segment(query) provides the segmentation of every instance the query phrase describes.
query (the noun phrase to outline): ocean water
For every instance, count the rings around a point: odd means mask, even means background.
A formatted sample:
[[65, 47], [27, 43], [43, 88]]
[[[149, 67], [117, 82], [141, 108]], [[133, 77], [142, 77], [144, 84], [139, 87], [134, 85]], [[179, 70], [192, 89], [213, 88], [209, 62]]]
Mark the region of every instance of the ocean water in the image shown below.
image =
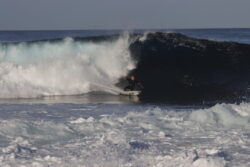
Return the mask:
[[[229, 167], [238, 166], [245, 167], [250, 166], [250, 104], [246, 102], [236, 104], [220, 103], [209, 105], [199, 105], [193, 104], [187, 105], [169, 104], [165, 102], [154, 103], [149, 101], [143, 103], [139, 97], [128, 97], [118, 95], [121, 90], [116, 84], [121, 77], [125, 77], [136, 65], [128, 50], [129, 42], [128, 33], [118, 31], [16, 31], [0, 32], [0, 127], [0, 166], [7, 167], [63, 167], [100, 167], [174, 167], [178, 166], [191, 167]], [[250, 29], [212, 29], [208, 30], [161, 30], [165, 32], [179, 32], [192, 37], [223, 41], [232, 41], [242, 43], [250, 43]], [[97, 42], [91, 41], [78, 41], [73, 38], [119, 34], [121, 34], [119, 38], [113, 40]], [[150, 31], [141, 30], [134, 33], [142, 33]]]
[[42, 40], [55, 39], [69, 37], [90, 37], [95, 36], [110, 35], [119, 34], [124, 32], [137, 33], [154, 32], [158, 31], [165, 32], [175, 32], [184, 34], [189, 36], [198, 38], [214, 40], [223, 41], [232, 41], [242, 43], [246, 43], [250, 44], [250, 29], [244, 28], [246, 29], [184, 29], [150, 30], [125, 30], [127, 31], [119, 30], [77, 30], [71, 31], [67, 30], [63, 31], [64, 30], [58, 31], [0, 31], [0, 41], [1, 43], [6, 42], [14, 42], [33, 41]]

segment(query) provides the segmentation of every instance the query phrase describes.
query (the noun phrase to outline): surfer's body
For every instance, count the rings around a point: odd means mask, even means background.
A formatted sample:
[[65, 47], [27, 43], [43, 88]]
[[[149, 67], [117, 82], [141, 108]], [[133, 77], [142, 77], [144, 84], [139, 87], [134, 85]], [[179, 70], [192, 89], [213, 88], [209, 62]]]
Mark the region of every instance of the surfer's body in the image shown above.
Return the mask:
[[124, 90], [125, 91], [139, 91], [143, 89], [143, 85], [139, 82], [138, 82], [134, 76], [130, 76], [132, 77], [127, 78], [128, 84], [129, 85], [125, 87]]

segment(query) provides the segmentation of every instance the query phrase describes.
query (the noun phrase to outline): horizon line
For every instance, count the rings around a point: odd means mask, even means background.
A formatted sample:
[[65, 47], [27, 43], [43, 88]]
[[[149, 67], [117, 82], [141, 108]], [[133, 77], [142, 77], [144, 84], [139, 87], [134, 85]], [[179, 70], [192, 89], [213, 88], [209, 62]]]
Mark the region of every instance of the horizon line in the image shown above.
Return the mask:
[[224, 29], [250, 29], [250, 26], [249, 28], [245, 27], [237, 27], [232, 28], [226, 27], [220, 27], [218, 28], [143, 28], [127, 29], [95, 29], [7, 29], [9, 30], [4, 29], [0, 30], [1, 31], [136, 31], [153, 30], [160, 30], [158, 31], [165, 30], [207, 30]]

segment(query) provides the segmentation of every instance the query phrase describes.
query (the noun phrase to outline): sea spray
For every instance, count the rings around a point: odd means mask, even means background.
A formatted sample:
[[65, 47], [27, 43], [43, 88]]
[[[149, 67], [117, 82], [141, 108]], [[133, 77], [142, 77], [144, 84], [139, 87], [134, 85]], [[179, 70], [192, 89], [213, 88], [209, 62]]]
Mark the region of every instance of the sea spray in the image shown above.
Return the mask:
[[109, 40], [96, 42], [90, 41], [77, 41], [71, 38], [66, 38], [63, 40], [55, 42], [37, 42], [31, 43], [1, 44], [0, 47], [0, 98], [25, 98], [45, 96], [56, 95], [73, 95], [87, 93], [94, 91], [108, 92], [113, 94], [117, 93], [115, 85], [121, 77], [126, 76], [128, 72], [134, 68], [135, 64], [131, 58], [130, 53], [128, 49], [129, 45], [129, 36], [126, 34], [115, 40]]

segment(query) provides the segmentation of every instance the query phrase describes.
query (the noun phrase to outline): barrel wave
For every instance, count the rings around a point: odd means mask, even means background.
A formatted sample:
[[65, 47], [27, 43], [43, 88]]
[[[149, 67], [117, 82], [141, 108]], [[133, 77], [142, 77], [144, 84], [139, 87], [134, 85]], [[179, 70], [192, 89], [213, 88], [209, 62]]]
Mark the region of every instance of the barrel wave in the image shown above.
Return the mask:
[[144, 87], [140, 96], [141, 100], [160, 100], [178, 102], [193, 102], [225, 100], [232, 101], [246, 99], [249, 97], [250, 69], [250, 45], [233, 42], [221, 42], [202, 39], [197, 39], [176, 33], [170, 33], [154, 32], [156, 33], [113, 35], [79, 38], [70, 38], [28, 42], [14, 43], [4, 43], [0, 44], [0, 98], [25, 98], [45, 96], [64, 95], [75, 95], [93, 92], [104, 92], [114, 94], [119, 94], [126, 84], [126, 77], [134, 74]]
[[115, 86], [119, 79], [127, 75], [128, 72], [135, 67], [135, 65], [132, 60], [128, 49], [129, 45], [129, 39], [126, 34], [105, 40], [96, 39], [80, 40], [69, 38], [59, 40], [45, 41], [39, 41], [23, 43], [10, 43], [0, 44], [0, 98], [34, 98], [43, 96], [62, 95], [74, 95], [87, 93], [95, 91], [107, 92], [115, 94], [120, 89]]
[[249, 97], [250, 69], [250, 45], [233, 42], [222, 42], [200, 39], [191, 38], [181, 34], [175, 33], [162, 33], [150, 33], [145, 36], [141, 36], [130, 45], [131, 54], [135, 60], [137, 60], [137, 66], [131, 73], [136, 76], [143, 84], [145, 88], [141, 96], [145, 99], [157, 99], [178, 102], [192, 102], [215, 101], [219, 100], [226, 101], [240, 101]]

